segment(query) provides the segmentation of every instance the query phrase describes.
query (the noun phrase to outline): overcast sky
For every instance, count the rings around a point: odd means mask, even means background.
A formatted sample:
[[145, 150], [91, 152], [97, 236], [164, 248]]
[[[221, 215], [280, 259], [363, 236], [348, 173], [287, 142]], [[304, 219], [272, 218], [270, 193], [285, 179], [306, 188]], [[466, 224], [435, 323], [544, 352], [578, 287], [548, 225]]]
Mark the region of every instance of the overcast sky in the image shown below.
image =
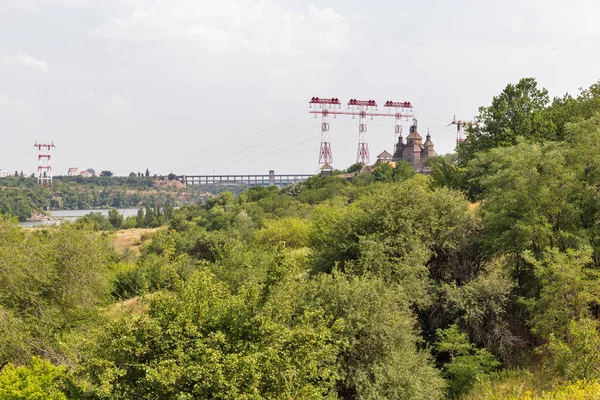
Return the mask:
[[[412, 101], [423, 136], [429, 126], [438, 154], [454, 151], [455, 127], [446, 127], [454, 115], [469, 120], [508, 84], [532, 76], [554, 96], [576, 92], [600, 80], [600, 1], [519, 0], [489, 1], [305, 0], [0, 0], [0, 168], [33, 173], [37, 165], [35, 142], [54, 141], [54, 174], [66, 174], [68, 167], [107, 169], [121, 175], [148, 169], [156, 174], [265, 173], [271, 168], [280, 173], [313, 173], [317, 170], [321, 122], [308, 115], [308, 101], [313, 96], [363, 99]], [[355, 162], [359, 121], [340, 117], [330, 122], [334, 166], [341, 169]], [[392, 151], [394, 119], [380, 118], [369, 122], [368, 138], [372, 159], [384, 149]]]

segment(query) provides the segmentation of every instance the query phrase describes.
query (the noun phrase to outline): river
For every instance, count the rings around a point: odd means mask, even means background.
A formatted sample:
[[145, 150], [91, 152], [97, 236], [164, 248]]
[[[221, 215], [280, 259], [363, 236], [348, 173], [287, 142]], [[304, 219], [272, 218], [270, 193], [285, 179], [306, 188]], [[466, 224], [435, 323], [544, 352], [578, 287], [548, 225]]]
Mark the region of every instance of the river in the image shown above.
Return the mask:
[[[58, 223], [62, 221], [74, 221], [81, 217], [85, 215], [93, 212], [100, 213], [105, 216], [108, 216], [108, 210], [57, 210], [48, 212], [52, 218], [57, 218], [60, 220], [46, 221], [31, 221], [20, 223], [19, 222], [19, 226], [24, 227], [33, 227], [45, 225], [50, 225]], [[133, 216], [137, 215], [138, 209], [117, 209], [124, 217]]]

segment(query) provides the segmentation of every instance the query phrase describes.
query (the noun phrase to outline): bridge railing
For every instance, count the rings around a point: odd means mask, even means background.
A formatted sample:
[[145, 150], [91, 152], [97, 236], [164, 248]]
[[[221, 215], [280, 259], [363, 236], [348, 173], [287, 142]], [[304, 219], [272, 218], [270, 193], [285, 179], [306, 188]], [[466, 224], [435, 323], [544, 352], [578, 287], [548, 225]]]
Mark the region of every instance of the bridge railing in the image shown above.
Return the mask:
[[178, 180], [187, 186], [203, 186], [219, 184], [243, 184], [251, 186], [285, 186], [306, 180], [315, 175], [301, 174], [277, 174], [259, 175], [253, 174], [255, 175], [186, 175], [178, 176]]

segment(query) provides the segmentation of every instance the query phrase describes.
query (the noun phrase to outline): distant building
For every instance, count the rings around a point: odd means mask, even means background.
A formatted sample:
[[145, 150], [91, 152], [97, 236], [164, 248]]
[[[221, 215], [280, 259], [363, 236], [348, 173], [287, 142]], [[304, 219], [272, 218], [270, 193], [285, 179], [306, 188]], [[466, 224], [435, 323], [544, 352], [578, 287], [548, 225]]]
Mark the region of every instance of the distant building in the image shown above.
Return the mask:
[[79, 176], [86, 178], [93, 177], [94, 175], [88, 170], [84, 170], [86, 171], [81, 171], [79, 174]]
[[329, 163], [325, 163], [320, 169], [321, 169], [320, 175], [325, 176], [333, 176], [333, 168]]
[[68, 169], [68, 176], [71, 177], [78, 176], [79, 174], [78, 168], [72, 167]]
[[1, 169], [0, 170], [0, 178], [4, 178], [9, 176], [9, 172], [7, 170]]
[[386, 151], [383, 151], [377, 158], [377, 162], [388, 162], [392, 161], [393, 155]]
[[[425, 143], [423, 143], [422, 139], [417, 130], [417, 122], [415, 118], [410, 129], [410, 133], [406, 139], [406, 143], [404, 143], [402, 136], [400, 136], [396, 145], [396, 148], [391, 161], [395, 162], [398, 161], [403, 160], [409, 163], [419, 172], [425, 172], [426, 169], [422, 163], [429, 158], [434, 157], [437, 155], [434, 149], [434, 145], [431, 139], [431, 134], [427, 134]], [[381, 155], [385, 155], [386, 151]]]

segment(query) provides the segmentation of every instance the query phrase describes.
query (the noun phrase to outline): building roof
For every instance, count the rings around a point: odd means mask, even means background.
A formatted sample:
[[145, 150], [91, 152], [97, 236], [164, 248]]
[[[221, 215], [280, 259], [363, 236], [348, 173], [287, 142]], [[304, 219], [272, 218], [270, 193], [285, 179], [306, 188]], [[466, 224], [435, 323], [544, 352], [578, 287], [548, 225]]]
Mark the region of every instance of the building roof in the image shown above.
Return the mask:
[[379, 159], [391, 159], [393, 155], [386, 151], [384, 151], [379, 155], [376, 157]]
[[331, 170], [335, 169], [328, 163], [326, 163], [319, 169], [324, 170]]
[[411, 132], [407, 137], [407, 142], [410, 140], [415, 140], [422, 141], [422, 138], [417, 131], [416, 127], [414, 130], [413, 128]]
[[426, 137], [426, 140], [424, 144], [423, 145], [426, 149], [430, 149], [429, 148], [433, 149], [434, 145], [431, 139], [431, 135], [429, 133]]
[[405, 147], [402, 135], [400, 135], [398, 139], [398, 141], [396, 145], [394, 155], [392, 156], [392, 160], [401, 160], [402, 158], [404, 147]]

